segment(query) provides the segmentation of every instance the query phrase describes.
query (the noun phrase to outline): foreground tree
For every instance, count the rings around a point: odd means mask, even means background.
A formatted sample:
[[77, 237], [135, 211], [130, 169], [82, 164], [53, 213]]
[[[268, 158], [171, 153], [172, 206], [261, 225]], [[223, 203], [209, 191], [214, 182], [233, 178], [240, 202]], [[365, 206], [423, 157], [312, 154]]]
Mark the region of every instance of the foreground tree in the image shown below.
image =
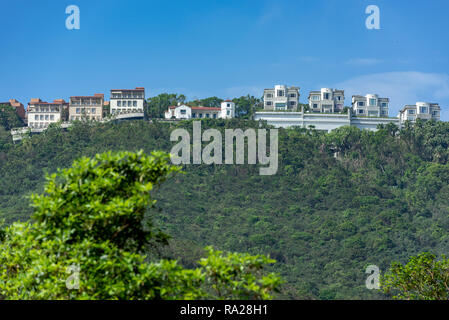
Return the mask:
[[397, 262], [392, 264], [391, 268], [382, 278], [382, 286], [385, 293], [392, 294], [394, 299], [409, 300], [449, 300], [449, 260], [443, 256], [441, 260], [437, 260], [435, 255], [428, 253], [423, 253], [415, 257], [410, 258], [409, 262], [405, 266]]
[[275, 262], [264, 256], [252, 256], [245, 254], [223, 253], [208, 247], [209, 256], [200, 261], [200, 266], [195, 269], [185, 269], [172, 260], [154, 261], [144, 254], [153, 248], [167, 242], [168, 236], [156, 228], [145, 212], [155, 204], [150, 192], [179, 168], [169, 165], [169, 155], [158, 152], [148, 156], [141, 151], [136, 153], [126, 152], [98, 154], [94, 159], [85, 158], [75, 161], [72, 167], [47, 177], [44, 194], [31, 196], [35, 210], [32, 223], [15, 223], [0, 232], [0, 299], [187, 299], [222, 298], [257, 299], [269, 299], [280, 283], [280, 279], [276, 274], [262, 275], [263, 265]]

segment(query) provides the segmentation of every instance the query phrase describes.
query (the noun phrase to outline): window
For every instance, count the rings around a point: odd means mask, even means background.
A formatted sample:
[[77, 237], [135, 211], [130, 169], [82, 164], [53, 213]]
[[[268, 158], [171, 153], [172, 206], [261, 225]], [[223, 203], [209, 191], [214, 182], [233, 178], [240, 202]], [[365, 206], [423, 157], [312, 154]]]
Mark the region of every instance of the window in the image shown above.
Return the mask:
[[120, 107], [121, 107], [121, 101], [119, 101], [121, 100], [117, 101], [117, 106]]
[[381, 105], [381, 107], [385, 107], [384, 108], [388, 107], [388, 104], [386, 102], [382, 102]]
[[325, 93], [323, 94], [324, 100], [329, 100], [330, 94], [329, 93]]
[[181, 115], [186, 115], [186, 110], [184, 109], [182, 110], [180, 110]]
[[319, 101], [320, 100], [320, 96], [316, 95], [314, 95], [313, 97], [312, 95], [312, 100], [315, 101]]
[[92, 108], [91, 111], [92, 114], [95, 114], [96, 113], [96, 109], [94, 108]]
[[50, 115], [50, 120], [53, 121], [54, 121], [54, 115]]
[[201, 112], [199, 115], [199, 118], [203, 118], [203, 114]]
[[227, 106], [229, 109], [231, 107], [230, 103], [228, 103]]
[[136, 107], [137, 105], [137, 101], [133, 101], [133, 106]]
[[192, 118], [196, 118], [196, 113], [192, 113]]
[[415, 114], [415, 110], [411, 109], [409, 109], [408, 112], [409, 115], [414, 115]]
[[291, 93], [290, 96], [291, 98], [295, 98], [296, 96], [296, 94], [295, 93]]
[[272, 94], [271, 93], [267, 93], [266, 96], [266, 98], [272, 98]]
[[266, 104], [267, 106], [271, 106], [272, 104], [272, 102], [271, 101], [267, 101]]
[[213, 118], [216, 119], [217, 118], [217, 114], [213, 114]]
[[80, 108], [76, 108], [76, 113], [79, 114], [80, 114]]
[[358, 112], [359, 114], [363, 114], [364, 112], [364, 110], [363, 109], [359, 109]]
[[420, 107], [420, 113], [428, 113], [428, 108], [426, 107]]
[[341, 96], [337, 96], [337, 100], [340, 101], [341, 101], [342, 96], [341, 98]]
[[128, 101], [128, 107], [131, 107], [132, 101]]
[[40, 120], [44, 120], [44, 115], [40, 115]]
[[386, 110], [382, 110], [381, 113], [382, 115], [386, 115], [387, 114]]
[[209, 118], [210, 116], [210, 114], [208, 112], [206, 115], [206, 118]]
[[290, 105], [294, 106], [296, 103], [295, 101], [290, 101]]
[[376, 99], [369, 99], [370, 106], [376, 106]]
[[313, 108], [315, 109], [318, 108], [318, 104], [313, 104]]
[[432, 114], [434, 116], [438, 116], [438, 111], [433, 111]]
[[282, 90], [278, 90], [277, 92], [277, 96], [280, 97], [284, 96], [284, 91]]
[[230, 111], [228, 109], [227, 113], [228, 117], [230, 115]]
[[360, 101], [356, 104], [359, 106], [364, 106], [364, 102], [362, 101]]
[[39, 115], [35, 115], [35, 120], [39, 120]]

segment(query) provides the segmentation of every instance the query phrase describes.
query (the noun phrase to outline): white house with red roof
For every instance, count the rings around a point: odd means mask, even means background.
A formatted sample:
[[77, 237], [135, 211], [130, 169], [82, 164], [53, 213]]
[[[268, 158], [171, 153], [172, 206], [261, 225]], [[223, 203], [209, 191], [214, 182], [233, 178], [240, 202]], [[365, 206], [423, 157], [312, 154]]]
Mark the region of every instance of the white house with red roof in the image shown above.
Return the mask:
[[230, 100], [226, 100], [221, 103], [221, 108], [214, 107], [190, 106], [184, 104], [180, 104], [177, 106], [170, 106], [165, 113], [165, 119], [198, 119], [204, 118], [219, 119], [229, 119], [235, 117], [235, 103]]

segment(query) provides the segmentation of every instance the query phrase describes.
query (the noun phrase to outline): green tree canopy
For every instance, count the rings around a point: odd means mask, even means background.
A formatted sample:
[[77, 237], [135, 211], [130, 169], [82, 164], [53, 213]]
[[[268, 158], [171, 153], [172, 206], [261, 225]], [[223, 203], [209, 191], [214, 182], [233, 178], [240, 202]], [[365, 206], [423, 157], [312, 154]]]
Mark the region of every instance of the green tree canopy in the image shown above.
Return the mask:
[[92, 159], [84, 157], [74, 162], [73, 166], [48, 176], [43, 194], [31, 196], [35, 210], [30, 223], [15, 223], [0, 231], [0, 298], [9, 299], [194, 299], [211, 298], [270, 299], [272, 291], [280, 285], [280, 278], [274, 274], [262, 275], [263, 265], [275, 262], [265, 256], [252, 256], [245, 254], [224, 253], [208, 248], [209, 256], [200, 260], [200, 267], [193, 269], [184, 269], [174, 260], [153, 261], [145, 252], [154, 247], [167, 242], [168, 236], [157, 229], [145, 212], [155, 204], [151, 194], [171, 173], [178, 172], [179, 168], [170, 165], [168, 153], [156, 152], [149, 156], [140, 151], [136, 153], [124, 152], [98, 154]]
[[422, 253], [417, 256], [411, 257], [408, 263], [404, 265], [398, 262], [393, 263], [388, 272], [383, 276], [381, 281], [384, 292], [393, 295], [393, 299], [410, 300], [449, 300], [449, 260], [443, 256], [441, 260], [437, 260], [435, 255], [428, 253]]

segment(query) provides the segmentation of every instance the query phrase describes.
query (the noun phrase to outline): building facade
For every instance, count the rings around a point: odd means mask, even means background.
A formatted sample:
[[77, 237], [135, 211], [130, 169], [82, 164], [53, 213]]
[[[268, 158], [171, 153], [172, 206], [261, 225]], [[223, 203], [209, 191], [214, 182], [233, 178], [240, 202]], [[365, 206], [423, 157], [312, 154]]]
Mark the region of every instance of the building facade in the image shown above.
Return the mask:
[[110, 99], [110, 111], [112, 115], [119, 113], [131, 113], [144, 112], [144, 108], [146, 104], [145, 95], [145, 89], [142, 87], [137, 87], [134, 89], [112, 89]]
[[300, 92], [299, 94], [300, 87], [288, 87], [284, 85], [275, 85], [274, 89], [264, 89], [263, 99], [264, 101], [264, 110], [297, 110], [299, 102]]
[[341, 113], [344, 108], [344, 102], [345, 98], [344, 94], [344, 90], [333, 89], [329, 88], [323, 88], [319, 91], [311, 91], [308, 98], [310, 111], [313, 113]]
[[222, 102], [220, 108], [212, 107], [200, 107], [188, 106], [184, 104], [180, 104], [177, 106], [170, 106], [165, 113], [165, 119], [176, 119], [180, 120], [185, 119], [199, 119], [203, 118], [220, 119], [229, 119], [235, 117], [235, 103], [229, 100], [227, 100]]
[[69, 121], [82, 120], [92, 120], [99, 121], [103, 119], [104, 94], [96, 94], [93, 96], [74, 96], [70, 97], [69, 110]]
[[43, 101], [40, 99], [36, 98], [29, 101], [27, 109], [28, 127], [33, 128], [47, 128], [50, 124], [66, 120], [64, 116], [67, 112], [69, 104], [62, 99], [58, 99], [51, 103]]
[[399, 116], [401, 123], [408, 121], [412, 121], [413, 123], [417, 119], [427, 120], [431, 120], [440, 121], [440, 115], [441, 107], [436, 103], [418, 102], [414, 105], [407, 105], [399, 111]]
[[381, 98], [376, 94], [367, 94], [366, 96], [356, 95], [352, 96], [352, 110], [356, 116], [381, 117], [388, 117], [389, 103], [389, 98]]

